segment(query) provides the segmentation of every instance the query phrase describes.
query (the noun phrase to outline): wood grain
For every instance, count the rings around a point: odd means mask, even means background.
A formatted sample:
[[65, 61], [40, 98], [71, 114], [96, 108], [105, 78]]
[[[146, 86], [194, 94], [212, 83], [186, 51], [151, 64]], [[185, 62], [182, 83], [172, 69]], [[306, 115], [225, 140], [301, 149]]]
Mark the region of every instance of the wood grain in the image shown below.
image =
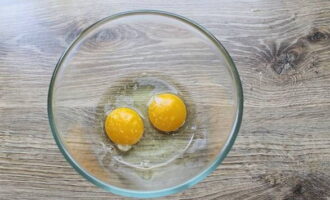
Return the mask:
[[330, 193], [330, 25], [330, 2], [326, 0], [304, 1], [220, 1], [216, 0], [198, 1], [165, 1], [157, 0], [125, 1], [121, 0], [96, 2], [92, 1], [10, 1], [0, 1], [0, 187], [0, 199], [125, 199], [102, 190], [87, 182], [70, 167], [59, 151], [50, 133], [46, 108], [48, 86], [52, 72], [60, 55], [74, 38], [85, 28], [99, 19], [118, 12], [135, 9], [159, 9], [183, 15], [196, 21], [212, 32], [222, 42], [234, 59], [242, 79], [245, 95], [245, 104], [244, 119], [239, 136], [232, 150], [221, 166], [203, 181], [192, 188], [167, 198], [175, 199], [330, 199]]

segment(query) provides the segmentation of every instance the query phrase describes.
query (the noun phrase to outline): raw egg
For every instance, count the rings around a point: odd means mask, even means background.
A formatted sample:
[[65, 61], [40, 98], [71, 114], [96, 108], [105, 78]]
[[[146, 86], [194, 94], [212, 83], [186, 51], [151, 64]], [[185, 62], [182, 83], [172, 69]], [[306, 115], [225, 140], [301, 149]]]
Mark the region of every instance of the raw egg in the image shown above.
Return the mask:
[[170, 132], [178, 130], [185, 122], [187, 114], [186, 106], [182, 99], [177, 96], [173, 94], [167, 93], [162, 93], [164, 94], [159, 94], [153, 97], [149, 103], [148, 112], [149, 117], [150, 121], [154, 127], [161, 131]]
[[114, 110], [106, 117], [105, 124], [105, 129], [106, 133], [111, 140], [112, 141], [120, 147], [121, 146], [126, 146], [136, 144], [141, 138], [143, 134], [144, 130], [144, 126], [143, 121], [138, 113], [134, 110], [129, 108], [123, 108], [118, 108]]

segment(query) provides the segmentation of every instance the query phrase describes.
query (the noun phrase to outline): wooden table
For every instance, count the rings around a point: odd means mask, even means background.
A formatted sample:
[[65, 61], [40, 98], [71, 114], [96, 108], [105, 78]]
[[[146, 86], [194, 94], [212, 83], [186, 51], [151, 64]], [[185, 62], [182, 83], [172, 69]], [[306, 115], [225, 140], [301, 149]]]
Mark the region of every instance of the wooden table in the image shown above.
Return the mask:
[[330, 4], [329, 0], [253, 1], [210, 0], [204, 1], [185, 0], [179, 1], [146, 0], [134, 1], [121, 0], [103, 1], [41, 1], [1, 0], [0, 5], [0, 199], [125, 199], [104, 191], [88, 182], [73, 170], [57, 148], [50, 131], [47, 115], [47, 95], [50, 78], [60, 55], [79, 32], [97, 20], [118, 12], [135, 9], [158, 9], [176, 13], [192, 19], [209, 29], [222, 42], [234, 59], [243, 83], [245, 98], [245, 107], [242, 127], [233, 149], [220, 167], [203, 181], [190, 189], [169, 197], [174, 199], [330, 199]]

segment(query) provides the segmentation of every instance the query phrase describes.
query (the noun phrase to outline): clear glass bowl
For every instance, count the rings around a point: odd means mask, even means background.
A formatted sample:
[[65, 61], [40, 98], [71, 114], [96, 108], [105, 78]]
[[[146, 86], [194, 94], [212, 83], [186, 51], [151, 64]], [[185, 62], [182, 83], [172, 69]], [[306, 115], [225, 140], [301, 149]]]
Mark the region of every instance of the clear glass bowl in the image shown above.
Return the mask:
[[[219, 41], [209, 32], [195, 22], [178, 15], [161, 11], [143, 10], [117, 14], [98, 21], [83, 31], [64, 53], [57, 64], [50, 84], [48, 100], [48, 110], [50, 125], [57, 145], [70, 164], [85, 178], [99, 187], [117, 194], [134, 197], [158, 197], [178, 192], [193, 185], [215, 170], [230, 150], [237, 135], [241, 123], [243, 107], [243, 95], [239, 75], [231, 58]], [[131, 107], [139, 112], [143, 119], [145, 127], [144, 136], [130, 151], [123, 153], [109, 140], [104, 132], [104, 120], [107, 113], [117, 107]], [[186, 102], [188, 115], [185, 125], [173, 134], [160, 133], [151, 126], [146, 111], [148, 102], [152, 96], [164, 92], [176, 93]]]

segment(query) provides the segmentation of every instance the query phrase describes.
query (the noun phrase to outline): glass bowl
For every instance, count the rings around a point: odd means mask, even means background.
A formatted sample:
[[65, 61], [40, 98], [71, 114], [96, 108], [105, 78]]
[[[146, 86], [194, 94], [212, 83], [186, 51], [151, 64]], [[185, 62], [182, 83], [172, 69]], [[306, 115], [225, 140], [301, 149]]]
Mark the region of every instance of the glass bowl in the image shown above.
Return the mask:
[[[48, 104], [48, 112], [51, 129], [57, 145], [69, 163], [85, 178], [96, 185], [116, 194], [133, 197], [157, 197], [172, 194], [183, 190], [193, 185], [215, 170], [231, 149], [240, 127], [243, 108], [243, 95], [239, 75], [231, 58], [219, 41], [208, 31], [196, 23], [184, 17], [167, 12], [150, 10], [141, 10], [121, 13], [103, 19], [90, 26], [75, 39], [59, 60], [52, 77], [49, 89]], [[122, 152], [108, 138], [104, 132], [104, 120], [107, 114], [116, 107], [131, 107], [141, 114], [145, 128], [143, 138], [127, 152]], [[183, 99], [187, 107], [187, 118], [184, 126], [174, 133], [162, 133], [153, 128], [148, 119], [147, 110], [148, 101], [157, 93], [175, 93]]]

